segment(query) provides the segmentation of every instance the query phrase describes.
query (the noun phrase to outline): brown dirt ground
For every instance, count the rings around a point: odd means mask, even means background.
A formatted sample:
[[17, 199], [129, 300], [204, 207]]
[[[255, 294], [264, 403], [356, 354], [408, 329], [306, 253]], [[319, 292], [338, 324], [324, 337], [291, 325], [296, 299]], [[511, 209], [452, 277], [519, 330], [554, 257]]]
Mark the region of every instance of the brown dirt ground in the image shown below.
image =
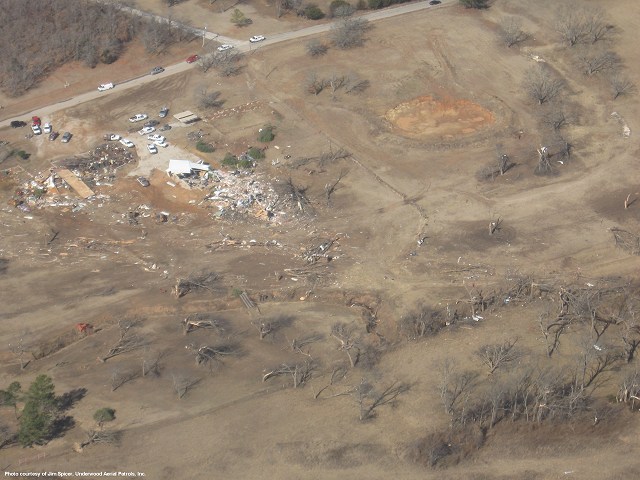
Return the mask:
[[[550, 28], [554, 2], [546, 0], [533, 6], [498, 0], [484, 13], [451, 7], [375, 23], [362, 50], [331, 51], [321, 59], [308, 59], [299, 40], [251, 53], [240, 76], [225, 79], [195, 71], [162, 79], [149, 88], [125, 92], [62, 112], [53, 120], [85, 125], [82, 140], [63, 147], [25, 138], [7, 128], [0, 137], [34, 153], [28, 161], [7, 161], [0, 180], [2, 237], [0, 257], [8, 261], [0, 277], [2, 384], [18, 379], [26, 386], [39, 372], [53, 376], [58, 394], [85, 387], [88, 393], [70, 410], [77, 426], [42, 448], [3, 448], [4, 470], [139, 471], [154, 479], [194, 478], [204, 472], [231, 478], [385, 478], [481, 479], [632, 478], [638, 475], [637, 417], [622, 411], [613, 421], [537, 429], [511, 424], [490, 433], [485, 448], [445, 470], [428, 470], [405, 460], [406, 446], [426, 433], [447, 426], [437, 393], [436, 363], [452, 355], [464, 366], [475, 367], [472, 352], [483, 344], [518, 335], [534, 361], [547, 365], [536, 322], [541, 304], [535, 302], [492, 310], [481, 322], [462, 325], [420, 342], [407, 343], [397, 338], [397, 321], [418, 303], [442, 307], [464, 299], [470, 283], [490, 289], [514, 269], [557, 282], [597, 282], [600, 277], [637, 278], [640, 261], [615, 248], [609, 227], [639, 230], [638, 202], [625, 211], [623, 200], [638, 189], [631, 170], [636, 166], [640, 104], [636, 96], [612, 102], [602, 79], [580, 76]], [[129, 114], [170, 104], [172, 109], [194, 109], [194, 90], [213, 83], [229, 108], [260, 100], [261, 108], [167, 132], [171, 144], [195, 153], [185, 133], [201, 127], [218, 146], [210, 161], [217, 166], [225, 153], [255, 144], [256, 129], [270, 122], [278, 134], [257, 170], [267, 178], [289, 179], [307, 188], [314, 215], [286, 214], [273, 223], [255, 217], [233, 220], [212, 219], [197, 203], [202, 193], [168, 187], [163, 171], [154, 173], [151, 187], [143, 189], [123, 171], [115, 185], [99, 190], [109, 198], [91, 202], [77, 212], [66, 206], [21, 213], [6, 203], [15, 188], [31, 174], [46, 170], [53, 159], [86, 151], [107, 131], [127, 132]], [[540, 55], [568, 80], [569, 100], [582, 108], [578, 121], [565, 130], [575, 144], [574, 158], [547, 178], [532, 174], [540, 142], [534, 106], [521, 91], [521, 76], [533, 63], [528, 54]], [[112, 392], [112, 373], [139, 370], [143, 350], [97, 362], [117, 337], [116, 321], [126, 316], [145, 318], [141, 330], [153, 352], [166, 352], [159, 377], [137, 378]], [[388, 341], [386, 353], [375, 366], [360, 365], [327, 391], [336, 397], [314, 400], [314, 393], [327, 384], [332, 368], [346, 360], [328, 331], [334, 321], [344, 321], [360, 330], [367, 345]], [[341, 394], [364, 378], [380, 387], [397, 380], [412, 385], [394, 407], [381, 408], [374, 421], [359, 423], [354, 397]], [[632, 0], [613, 0], [604, 6], [619, 31], [614, 46], [632, 77], [640, 77], [635, 45], [640, 24]], [[263, 372], [274, 365], [307, 359], [287, 348], [292, 339], [314, 333], [322, 337], [309, 348], [318, 368], [308, 386], [290, 389], [284, 376], [261, 383]], [[89, 446], [80, 455], [71, 448], [92, 425], [92, 412], [105, 405], [117, 409], [114, 427], [125, 431], [121, 446]], [[359, 75], [372, 83], [363, 94], [305, 95], [303, 84], [310, 73]], [[496, 41], [496, 25], [503, 14], [519, 15], [535, 37], [521, 48], [506, 49]], [[187, 345], [231, 343], [238, 351], [210, 370], [196, 367]], [[169, 293], [176, 279], [204, 269], [221, 275], [216, 287], [176, 298]], [[246, 290], [259, 304], [262, 316], [280, 324], [276, 334], [261, 341], [234, 289]], [[328, 238], [337, 238], [332, 262], [320, 261], [310, 276], [284, 274], [289, 269], [308, 269], [300, 252]], [[479, 182], [475, 174], [495, 157], [496, 143], [512, 154], [516, 166], [494, 182]], [[30, 350], [69, 345], [21, 370], [6, 346], [22, 336]], [[210, 313], [226, 325], [224, 332], [181, 333], [180, 320], [191, 313]], [[170, 223], [157, 223], [153, 215], [132, 226], [122, 220], [127, 211], [141, 203], [176, 216]], [[354, 156], [325, 166], [313, 161], [295, 169], [290, 162], [343, 147]], [[364, 333], [362, 303], [378, 310], [377, 335]], [[175, 375], [200, 382], [180, 401], [172, 386]], [[77, 85], [88, 86], [132, 72], [116, 66]], [[100, 331], [85, 338], [73, 337], [73, 325], [80, 320], [94, 324]], [[188, 19], [209, 5], [191, 0], [174, 8]], [[275, 23], [254, 6], [252, 34]], [[45, 98], [35, 93], [10, 107], [25, 112]], [[327, 206], [323, 189], [342, 172], [347, 172]], [[610, 112], [619, 111], [633, 132], [626, 140]], [[556, 361], [569, 363], [577, 346], [568, 339]], [[503, 218], [503, 228], [489, 238], [488, 223]], [[409, 114], [388, 118], [400, 106], [416, 108]], [[616, 392], [613, 380], [601, 394]]]

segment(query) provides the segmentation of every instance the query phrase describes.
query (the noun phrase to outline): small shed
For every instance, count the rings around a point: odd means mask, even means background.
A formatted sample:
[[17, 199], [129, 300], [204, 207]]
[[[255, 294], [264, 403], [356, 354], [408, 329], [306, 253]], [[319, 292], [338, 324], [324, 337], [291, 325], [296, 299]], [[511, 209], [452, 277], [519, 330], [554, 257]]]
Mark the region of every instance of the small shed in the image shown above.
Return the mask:
[[199, 120], [201, 119], [197, 115], [190, 111], [185, 111], [173, 115], [176, 119], [182, 123], [187, 124], [193, 123], [194, 122]]

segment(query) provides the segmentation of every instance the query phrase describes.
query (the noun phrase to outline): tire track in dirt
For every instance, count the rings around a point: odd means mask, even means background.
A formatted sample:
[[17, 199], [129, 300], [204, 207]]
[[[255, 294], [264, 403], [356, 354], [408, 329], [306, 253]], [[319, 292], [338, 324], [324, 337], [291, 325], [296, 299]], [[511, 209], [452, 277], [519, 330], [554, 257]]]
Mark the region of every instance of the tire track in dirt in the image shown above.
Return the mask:
[[[378, 174], [370, 167], [361, 162], [353, 152], [349, 159], [353, 163], [370, 175], [373, 179], [389, 191], [400, 198], [404, 204], [408, 205], [415, 209], [420, 219], [420, 224], [417, 233], [418, 235], [422, 234], [423, 230], [428, 223], [428, 215], [425, 209], [418, 204], [417, 201], [395, 187], [388, 182]], [[335, 139], [329, 136], [325, 131], [318, 127], [319, 122], [316, 122], [306, 116], [303, 111], [298, 110], [288, 102], [277, 98], [269, 92], [274, 100], [272, 103], [278, 105], [279, 108], [287, 110], [291, 116], [313, 125], [317, 128], [319, 133], [334, 144], [338, 144]], [[356, 142], [352, 142], [350, 146], [358, 146]]]

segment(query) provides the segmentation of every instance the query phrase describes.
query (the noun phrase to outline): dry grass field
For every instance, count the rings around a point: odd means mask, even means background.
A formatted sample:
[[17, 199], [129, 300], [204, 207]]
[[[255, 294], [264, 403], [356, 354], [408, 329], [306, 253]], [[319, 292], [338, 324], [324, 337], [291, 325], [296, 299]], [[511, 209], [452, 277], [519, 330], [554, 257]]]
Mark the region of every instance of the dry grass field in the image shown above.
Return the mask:
[[[0, 360], [0, 390], [16, 379], [25, 387], [41, 372], [53, 377], [57, 393], [82, 392], [69, 411], [75, 426], [45, 445], [27, 449], [14, 444], [1, 448], [5, 471], [138, 471], [153, 479], [224, 478], [324, 479], [342, 478], [473, 479], [626, 479], [640, 476], [637, 414], [619, 396], [623, 379], [638, 369], [638, 358], [628, 358], [629, 343], [638, 338], [640, 205], [636, 174], [640, 98], [636, 93], [612, 99], [606, 72], [586, 76], [578, 60], [585, 48], [616, 51], [626, 77], [640, 79], [636, 48], [640, 20], [634, 0], [580, 1], [605, 10], [610, 35], [594, 45], [567, 47], [553, 29], [557, 1], [495, 0], [487, 11], [466, 10], [456, 4], [372, 23], [363, 46], [310, 58], [302, 38], [245, 53], [240, 74], [228, 78], [196, 69], [52, 114], [51, 122], [75, 133], [71, 144], [24, 137], [25, 130], [0, 129], [0, 138], [32, 155], [0, 163]], [[85, 201], [63, 191], [70, 201], [22, 212], [11, 200], [35, 175], [98, 146], [107, 131], [126, 135], [139, 144], [131, 162], [117, 169], [114, 178], [93, 187], [97, 197]], [[170, 148], [150, 156], [127, 118], [143, 110], [153, 116], [165, 104], [174, 112], [196, 110], [202, 121], [165, 132]], [[287, 31], [303, 25], [292, 16], [274, 20], [271, 5], [244, 5], [255, 23], [238, 35], [221, 13], [212, 11], [208, 30], [236, 37]], [[169, 159], [199, 157], [224, 173], [222, 181], [190, 190], [165, 174]], [[541, 105], [531, 98], [522, 84], [530, 69], [541, 64], [565, 83], [560, 97]], [[120, 444], [75, 448], [95, 425], [91, 415], [100, 407], [114, 407], [117, 419], [105, 428], [123, 432]], [[65, 98], [63, 91], [41, 87], [22, 99], [7, 100], [2, 118]], [[233, 175], [221, 164], [226, 153], [241, 155], [249, 146], [268, 147], [254, 169]], [[499, 37], [503, 17], [516, 15], [531, 38], [508, 49]], [[514, 341], [516, 354], [490, 373], [478, 351]], [[524, 409], [506, 397], [537, 375], [529, 386], [545, 384], [549, 389]], [[175, 7], [175, 17], [196, 22], [210, 8], [207, 0], [189, 0]], [[204, 88], [220, 92], [225, 115], [198, 108], [196, 96]], [[133, 335], [137, 347], [101, 362], [123, 335]], [[109, 78], [134, 75], [126, 57], [108, 68]], [[549, 148], [551, 172], [536, 174], [541, 146]], [[0, 425], [16, 430], [13, 407], [0, 407]], [[555, 131], [545, 121], [560, 105], [567, 121]], [[274, 125], [275, 139], [266, 145], [256, 141], [260, 127]], [[184, 332], [184, 319], [211, 321], [214, 327]], [[11, 347], [21, 338], [29, 363], [23, 370]], [[216, 152], [200, 153], [191, 134], [198, 131]], [[77, 70], [78, 90], [103, 81]], [[96, 331], [87, 337], [73, 332], [77, 322], [91, 323]], [[327, 80], [319, 94], [309, 93], [310, 78]], [[510, 158], [503, 176], [494, 168], [501, 153]], [[208, 346], [212, 359], [197, 363], [196, 350]], [[162, 60], [179, 62], [195, 43]], [[147, 175], [152, 184], [145, 189], [135, 181], [138, 174]], [[173, 289], [180, 280], [191, 282], [178, 298]], [[562, 155], [562, 138], [571, 144], [571, 155]], [[157, 361], [157, 371], [142, 375], [143, 368]], [[139, 8], [152, 8], [151, 0], [138, 0]], [[159, 60], [143, 58], [144, 71]], [[265, 209], [256, 189], [272, 204]], [[123, 322], [136, 323], [124, 334]], [[465, 373], [471, 382], [460, 388]]]

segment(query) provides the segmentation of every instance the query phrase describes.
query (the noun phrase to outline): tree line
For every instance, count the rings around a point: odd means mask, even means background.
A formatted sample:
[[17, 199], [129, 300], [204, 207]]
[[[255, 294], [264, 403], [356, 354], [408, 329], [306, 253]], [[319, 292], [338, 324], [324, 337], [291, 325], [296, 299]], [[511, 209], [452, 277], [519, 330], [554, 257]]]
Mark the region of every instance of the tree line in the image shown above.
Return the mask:
[[113, 5], [81, 0], [40, 0], [36, 2], [26, 2], [19, 0], [4, 0], [2, 4], [2, 21], [0, 25], [0, 41], [3, 46], [3, 53], [0, 57], [0, 89], [10, 96], [20, 96], [35, 86], [56, 68], [69, 62], [78, 61], [91, 68], [101, 63], [110, 64], [116, 61], [123, 53], [128, 43], [137, 37], [141, 39], [149, 53], [161, 53], [173, 42], [192, 39], [193, 35], [172, 26], [167, 22], [160, 22], [150, 19], [142, 19], [132, 16]]

